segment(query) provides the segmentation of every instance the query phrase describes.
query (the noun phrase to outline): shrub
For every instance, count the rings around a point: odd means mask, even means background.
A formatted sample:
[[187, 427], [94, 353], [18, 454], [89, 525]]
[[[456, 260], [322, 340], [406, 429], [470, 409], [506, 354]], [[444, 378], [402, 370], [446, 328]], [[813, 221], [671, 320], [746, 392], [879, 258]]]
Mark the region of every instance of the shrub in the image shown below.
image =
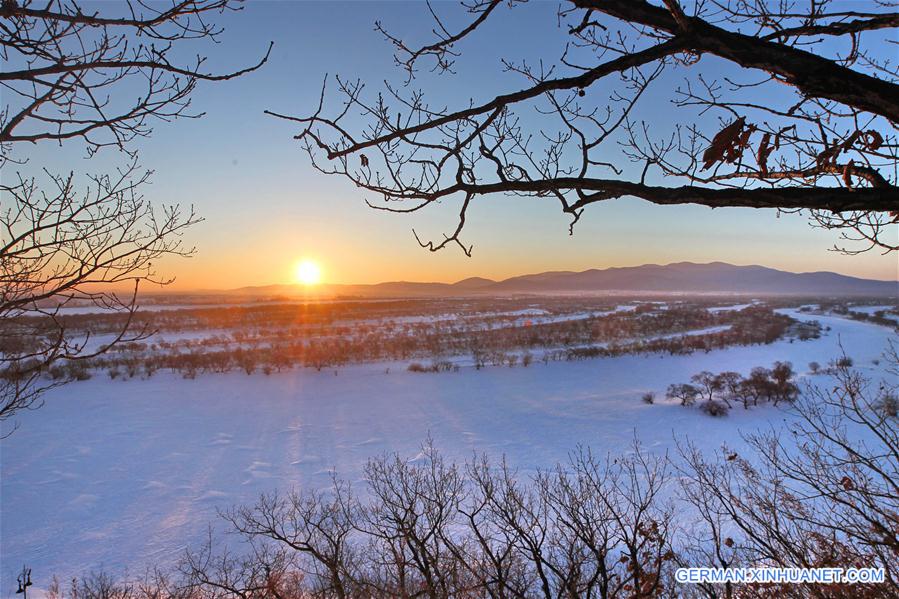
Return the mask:
[[641, 399], [643, 403], [650, 404], [654, 404], [655, 396], [656, 395], [652, 392], [647, 392], [642, 395]]
[[835, 362], [835, 366], [839, 368], [849, 368], [853, 366], [853, 359], [847, 356], [843, 356]]
[[430, 370], [422, 364], [417, 362], [414, 362], [408, 365], [407, 371], [412, 372], [427, 372]]
[[133, 359], [129, 359], [125, 364], [127, 378], [135, 378], [138, 374], [139, 365], [137, 361]]
[[729, 407], [723, 402], [716, 400], [709, 400], [700, 405], [700, 410], [710, 416], [716, 417], [725, 416], [728, 414]]
[[55, 365], [48, 368], [48, 373], [49, 377], [53, 380], [62, 380], [66, 378], [68, 373], [66, 367], [59, 365]]

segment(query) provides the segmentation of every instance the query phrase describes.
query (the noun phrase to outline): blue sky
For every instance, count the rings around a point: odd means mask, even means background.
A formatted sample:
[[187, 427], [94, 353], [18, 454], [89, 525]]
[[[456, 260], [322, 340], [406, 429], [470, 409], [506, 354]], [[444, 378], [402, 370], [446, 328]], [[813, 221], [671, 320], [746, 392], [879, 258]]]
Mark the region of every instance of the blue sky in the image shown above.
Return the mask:
[[[457, 207], [453, 202], [408, 217], [372, 211], [363, 204], [364, 194], [345, 180], [316, 173], [293, 137], [296, 127], [263, 114], [264, 109], [299, 115], [314, 111], [324, 74], [364, 78], [374, 92], [384, 79], [402, 81], [404, 73], [394, 66], [391, 46], [372, 28], [375, 20], [413, 41], [425, 41], [432, 25], [425, 5], [413, 2], [295, 2], [253, 1], [241, 12], [220, 19], [226, 30], [219, 45], [204, 48], [211, 69], [235, 69], [257, 60], [271, 40], [276, 43], [270, 60], [261, 70], [235, 81], [200, 87], [193, 99], [195, 109], [207, 112], [203, 119], [157, 124], [152, 138], [140, 142], [142, 165], [157, 172], [145, 195], [157, 203], [193, 204], [206, 221], [188, 232], [187, 241], [199, 249], [194, 259], [166, 262], [165, 271], [178, 277], [177, 288], [223, 288], [290, 281], [292, 266], [302, 257], [321, 261], [327, 282], [368, 283], [395, 279], [452, 281], [471, 276], [497, 278], [546, 270], [576, 270], [648, 263], [727, 261], [739, 264], [759, 264], [796, 271], [830, 270], [864, 277], [896, 279], [896, 257], [870, 253], [852, 258], [830, 251], [837, 234], [809, 228], [806, 217], [745, 209], [712, 210], [696, 206], [662, 207], [627, 199], [598, 204], [588, 209], [572, 236], [568, 236], [568, 220], [550, 200], [497, 197], [481, 198], [471, 209], [463, 240], [475, 246], [471, 259], [451, 248], [436, 254], [418, 248], [410, 230], [435, 238], [454, 227]], [[538, 2], [498, 14], [464, 46], [456, 75], [423, 76], [414, 84], [455, 107], [524, 85], [518, 77], [501, 72], [498, 57], [557, 59], [563, 35], [556, 25], [556, 3]], [[27, 149], [26, 174], [39, 166], [79, 172], [103, 172], [124, 161], [112, 150], [86, 161], [82, 147], [45, 145]], [[670, 92], [678, 78], [663, 79], [640, 107], [661, 133], [681, 117], [669, 104]], [[450, 19], [459, 14], [457, 5], [438, 1], [435, 8]]]

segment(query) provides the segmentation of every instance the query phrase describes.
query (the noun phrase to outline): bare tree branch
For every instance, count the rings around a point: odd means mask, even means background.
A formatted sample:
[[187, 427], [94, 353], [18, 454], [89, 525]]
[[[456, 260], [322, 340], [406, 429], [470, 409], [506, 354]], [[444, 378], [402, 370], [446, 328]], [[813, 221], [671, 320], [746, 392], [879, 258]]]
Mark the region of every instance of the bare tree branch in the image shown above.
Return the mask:
[[[336, 78], [335, 89], [324, 82], [318, 108], [309, 117], [266, 112], [301, 127], [295, 137], [320, 172], [340, 175], [384, 201], [365, 200], [370, 206], [387, 211], [414, 212], [451, 197], [460, 203], [458, 225], [439, 242], [415, 239], [432, 252], [454, 244], [469, 254], [471, 246], [460, 241], [467, 209], [485, 195], [496, 193], [554, 199], [575, 225], [589, 204], [624, 197], [637, 197], [660, 205], [697, 204], [712, 207], [748, 207], [807, 212], [813, 225], [838, 231], [841, 251], [896, 250], [899, 217], [897, 120], [899, 116], [899, 76], [895, 62], [862, 41], [878, 34], [889, 36], [899, 25], [896, 12], [834, 10], [829, 2], [815, 2], [806, 10], [774, 3], [735, 0], [665, 1], [663, 8], [641, 0], [575, 0], [559, 11], [559, 23], [573, 17], [565, 48], [555, 63], [547, 56], [537, 66], [502, 58], [502, 69], [521, 76], [526, 84], [513, 91], [457, 108], [431, 106], [424, 92], [386, 87], [386, 91], [369, 101], [363, 82]], [[462, 5], [473, 16], [453, 34], [434, 13], [436, 41], [416, 48], [378, 27], [398, 50], [397, 61], [411, 79], [418, 59], [433, 56], [438, 71], [448, 70], [465, 40], [498, 14], [498, 3], [486, 0]], [[667, 137], [659, 133], [658, 115], [644, 115], [639, 104], [664, 71], [686, 72], [685, 84], [670, 91], [671, 100], [682, 116]], [[702, 55], [715, 55], [731, 65], [725, 75], [704, 73]], [[823, 38], [849, 41], [849, 54], [838, 54]], [[622, 175], [635, 167], [643, 169], [638, 179]], [[647, 182], [660, 177], [673, 181], [669, 187]], [[760, 93], [768, 93], [769, 102], [754, 101]]]

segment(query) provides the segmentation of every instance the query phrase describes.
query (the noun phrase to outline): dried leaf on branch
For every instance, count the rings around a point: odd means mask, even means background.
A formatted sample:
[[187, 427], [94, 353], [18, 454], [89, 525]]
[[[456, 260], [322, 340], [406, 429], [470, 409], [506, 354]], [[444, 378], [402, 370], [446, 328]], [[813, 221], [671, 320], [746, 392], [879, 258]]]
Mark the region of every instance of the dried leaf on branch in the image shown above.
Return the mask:
[[703, 154], [704, 170], [723, 160], [728, 163], [732, 163], [741, 158], [749, 140], [750, 136], [755, 129], [753, 125], [746, 126], [745, 117], [741, 117], [721, 130], [713, 139], [710, 147]]

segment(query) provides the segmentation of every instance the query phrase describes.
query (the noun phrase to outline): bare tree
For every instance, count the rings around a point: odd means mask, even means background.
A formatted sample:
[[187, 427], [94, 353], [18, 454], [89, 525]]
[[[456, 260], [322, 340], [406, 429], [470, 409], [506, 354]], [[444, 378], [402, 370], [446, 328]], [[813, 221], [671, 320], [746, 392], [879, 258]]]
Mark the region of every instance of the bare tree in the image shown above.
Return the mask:
[[[758, 590], [758, 596], [805, 597], [894, 597], [899, 591], [899, 436], [895, 415], [884, 409], [884, 399], [896, 394], [895, 380], [872, 380], [844, 365], [835, 367], [835, 384], [828, 389], [810, 385], [804, 398], [795, 406], [799, 417], [789, 425], [789, 434], [762, 432], [747, 436], [752, 455], [743, 456], [725, 447], [717, 458], [706, 457], [690, 444], [682, 448], [687, 465], [682, 468], [685, 496], [700, 516], [701, 540], [683, 557], [695, 565], [726, 567], [737, 565], [795, 567], [879, 567], [885, 570], [886, 583], [863, 588], [839, 585], [779, 586]], [[733, 589], [707, 587], [706, 597], [733, 597]], [[892, 347], [888, 356], [891, 378], [898, 375], [899, 358]]]
[[[0, 55], [5, 65], [0, 77], [4, 103], [0, 113], [0, 167], [4, 169], [0, 192], [0, 370], [0, 420], [8, 419], [20, 410], [39, 405], [42, 392], [73, 377], [62, 366], [53, 381], [46, 378], [48, 369], [102, 353], [118, 342], [141, 339], [152, 331], [131, 326], [139, 285], [143, 282], [166, 284], [171, 279], [157, 273], [155, 265], [163, 256], [189, 256], [194, 250], [182, 244], [181, 233], [199, 220], [193, 211], [171, 206], [154, 207], [139, 191], [152, 173], [139, 168], [134, 141], [151, 133], [152, 121], [202, 116], [189, 111], [191, 95], [199, 81], [224, 81], [257, 69], [267, 60], [268, 53], [249, 68], [217, 74], [203, 71], [204, 57], [182, 64], [175, 59], [189, 44], [217, 40], [222, 29], [214, 24], [213, 15], [242, 8], [238, 0], [171, 0], [165, 4], [135, 0], [86, 11], [75, 1], [4, 0], [0, 6]], [[91, 175], [57, 174], [44, 169], [40, 176], [9, 172], [29, 160], [27, 148], [46, 141], [79, 143], [92, 156], [104, 146], [124, 151], [128, 160], [117, 172]], [[63, 309], [68, 304], [83, 304], [122, 312], [122, 330], [102, 340], [90, 339], [90, 331], [72, 330]]]
[[139, 599], [199, 599], [199, 595], [190, 586], [179, 584], [168, 574], [157, 570], [149, 570], [143, 577], [134, 581], [119, 581], [102, 572], [88, 574], [79, 578], [73, 578], [67, 587], [54, 578], [47, 589], [46, 596], [50, 599]]
[[[272, 544], [250, 541], [248, 550], [237, 553], [229, 551], [226, 544], [217, 541], [210, 531], [206, 541], [200, 548], [187, 552], [179, 567], [182, 579], [176, 586], [184, 596], [199, 597], [206, 599], [232, 598], [249, 599], [279, 599], [298, 598], [303, 594], [290, 592], [300, 587], [302, 581], [292, 562], [292, 556], [284, 549]], [[131, 597], [142, 597], [141, 593], [133, 593]]]
[[304, 576], [303, 583], [317, 595], [343, 599], [353, 596], [359, 576], [355, 569], [356, 556], [351, 537], [356, 528], [359, 515], [359, 507], [346, 482], [334, 480], [333, 492], [329, 495], [313, 491], [302, 493], [291, 491], [284, 496], [275, 494], [262, 496], [254, 506], [237, 508], [224, 513], [224, 517], [236, 531], [251, 541], [265, 539], [307, 559], [295, 560], [294, 565]]
[[[448, 108], [416, 89], [390, 85], [374, 98], [366, 97], [364, 81], [336, 78], [336, 96], [325, 79], [318, 108], [308, 117], [269, 113], [302, 126], [296, 137], [318, 170], [343, 176], [385, 202], [368, 201], [373, 208], [397, 212], [415, 212], [442, 200], [456, 199], [459, 205], [458, 225], [440, 241], [418, 241], [433, 252], [455, 243], [468, 255], [472, 248], [459, 240], [469, 206], [483, 196], [499, 193], [557, 200], [574, 225], [589, 205], [629, 195], [660, 205], [693, 203], [711, 207], [746, 207], [809, 212], [813, 226], [840, 230], [839, 248], [848, 252], [898, 249], [895, 224], [899, 218], [896, 125], [899, 119], [895, 29], [899, 26], [899, 15], [886, 0], [845, 11], [827, 0], [803, 4], [785, 1], [695, 0], [686, 5], [670, 0], [658, 5], [642, 0], [570, 0], [559, 11], [558, 22], [567, 40], [557, 57], [545, 56], [538, 66], [507, 57], [501, 60], [502, 70], [520, 75], [524, 86], [459, 108]], [[436, 23], [433, 42], [415, 46], [377, 26], [396, 49], [395, 59], [411, 83], [421, 67], [452, 73], [460, 46], [489, 20], [512, 22], [512, 14], [524, 1], [470, 0], [461, 4], [470, 17], [455, 30], [430, 7]], [[668, 92], [683, 124], [661, 138], [657, 121], [640, 119], [640, 100], [666, 70], [684, 77], [684, 84]], [[709, 63], [728, 64], [724, 71]], [[671, 185], [655, 184], [664, 177]]]
[[[113, 176], [93, 176], [87, 189], [77, 190], [73, 176], [62, 177], [47, 175], [53, 188], [40, 190], [33, 179], [20, 179], [15, 185], [4, 185], [5, 200], [10, 202], [0, 216], [4, 242], [0, 252], [0, 383], [0, 419], [7, 419], [19, 410], [32, 406], [44, 391], [63, 382], [69, 377], [47, 380], [44, 376], [49, 366], [60, 361], [83, 360], [97, 355], [118, 342], [142, 340], [151, 332], [147, 327], [131, 328], [131, 318], [135, 310], [138, 285], [141, 281], [164, 283], [168, 281], [157, 277], [152, 264], [163, 255], [189, 255], [193, 250], [182, 246], [181, 232], [199, 219], [192, 212], [185, 214], [176, 206], [155, 210], [137, 191], [150, 173], [135, 173], [136, 164], [132, 162], [129, 167]], [[63, 310], [67, 304], [84, 303], [124, 313], [125, 323], [119, 332], [96, 343], [88, 331], [69, 330]], [[107, 285], [127, 284], [125, 293], [108, 290]]]
[[370, 460], [364, 469], [372, 500], [364, 509], [357, 527], [367, 538], [365, 553], [371, 556], [363, 582], [364, 594], [383, 597], [410, 597], [422, 596], [433, 599], [457, 596], [471, 592], [474, 586], [451, 549], [453, 528], [457, 522], [459, 505], [463, 497], [464, 479], [458, 466], [446, 463], [428, 440], [417, 458], [421, 463], [411, 463], [397, 455]]
[[19, 142], [82, 140], [91, 154], [106, 145], [129, 151], [128, 143], [151, 132], [152, 120], [167, 121], [177, 117], [199, 117], [203, 114], [189, 112], [190, 96], [200, 81], [223, 81], [256, 70], [268, 59], [268, 53], [250, 68], [220, 74], [204, 72], [205, 57], [198, 56], [191, 62], [179, 63], [178, 53], [188, 40], [216, 40], [222, 31], [212, 20], [215, 14], [241, 9], [241, 0], [171, 0], [159, 3], [136, 0], [103, 6], [103, 11], [86, 11], [74, 0], [52, 0], [43, 3], [30, 0], [4, 0], [0, 6], [0, 55], [8, 66], [0, 76], [0, 82], [5, 90], [3, 110], [0, 114], [0, 147], [2, 159], [8, 159], [11, 148]]
[[[576, 598], [659, 597], [669, 593], [673, 560], [671, 507], [661, 496], [668, 482], [667, 458], [647, 456], [638, 446], [629, 458], [598, 460], [586, 450], [573, 454], [571, 461], [531, 478], [520, 477], [505, 464], [494, 466], [483, 456], [461, 467], [447, 462], [427, 443], [413, 461], [389, 454], [372, 460], [366, 465], [364, 501], [353, 498], [346, 482], [337, 481], [327, 492], [291, 492], [285, 496], [265, 495], [254, 506], [226, 512], [225, 517], [252, 545], [243, 557], [232, 557], [223, 546], [208, 543], [185, 559], [189, 585], [202, 593], [232, 597], [406, 597]], [[260, 594], [261, 584], [248, 584], [267, 569], [290, 583], [277, 587], [277, 594]]]

